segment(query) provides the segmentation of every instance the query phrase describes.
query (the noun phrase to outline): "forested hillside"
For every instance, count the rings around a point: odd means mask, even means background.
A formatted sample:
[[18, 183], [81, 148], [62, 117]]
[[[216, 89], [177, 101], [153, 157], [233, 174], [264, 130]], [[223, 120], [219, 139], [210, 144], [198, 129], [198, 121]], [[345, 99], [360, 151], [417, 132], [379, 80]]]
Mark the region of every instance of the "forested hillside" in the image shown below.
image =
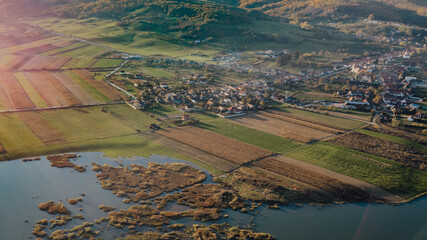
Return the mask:
[[367, 17], [372, 14], [378, 20], [394, 21], [427, 27], [427, 1], [423, 0], [239, 0], [240, 7], [251, 9], [257, 9], [271, 15], [279, 16], [283, 16], [291, 18], [299, 18], [309, 20], [321, 20], [325, 19], [340, 20], [350, 20], [356, 17]]

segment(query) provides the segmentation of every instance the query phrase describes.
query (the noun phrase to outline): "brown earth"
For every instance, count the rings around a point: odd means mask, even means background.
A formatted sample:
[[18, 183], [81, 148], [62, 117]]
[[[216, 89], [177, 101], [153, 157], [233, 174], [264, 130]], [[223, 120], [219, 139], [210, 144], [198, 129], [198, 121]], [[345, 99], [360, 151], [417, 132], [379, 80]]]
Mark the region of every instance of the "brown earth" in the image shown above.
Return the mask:
[[16, 78], [12, 72], [0, 72], [0, 86], [1, 84], [3, 89], [1, 92], [7, 96], [1, 96], [3, 99], [7, 97], [10, 99], [5, 103], [8, 103], [6, 107], [10, 109], [20, 109], [33, 108], [35, 107], [33, 103], [27, 94], [25, 90]]
[[25, 72], [24, 74], [27, 79], [39, 94], [44, 101], [45, 101], [48, 106], [68, 106], [72, 105], [81, 104], [81, 102], [67, 89], [50, 73], [46, 71], [40, 72]]
[[188, 145], [208, 153], [227, 160], [237, 164], [242, 164], [267, 157], [273, 154], [273, 152], [236, 140], [192, 126], [186, 126], [184, 127], [160, 130], [156, 132], [156, 133]]
[[409, 146], [397, 143], [387, 140], [373, 137], [356, 132], [351, 132], [346, 134], [345, 134], [329, 140], [328, 141], [332, 143], [359, 151], [382, 157], [393, 160], [411, 167], [422, 170], [427, 171], [427, 158], [426, 153], [422, 151]]

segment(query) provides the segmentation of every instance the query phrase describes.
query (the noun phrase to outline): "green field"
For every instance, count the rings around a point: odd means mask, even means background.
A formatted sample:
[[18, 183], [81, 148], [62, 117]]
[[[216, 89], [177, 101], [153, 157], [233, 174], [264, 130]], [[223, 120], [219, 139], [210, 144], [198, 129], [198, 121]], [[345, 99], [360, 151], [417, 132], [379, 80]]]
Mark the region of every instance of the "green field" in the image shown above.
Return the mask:
[[255, 145], [262, 148], [267, 149], [274, 152], [281, 153], [292, 149], [301, 145], [301, 144], [288, 139], [242, 126], [231, 122], [231, 121], [223, 119], [215, 115], [207, 113], [202, 114], [192, 114], [200, 120], [200, 124], [197, 125], [198, 127], [232, 138], [236, 139], [240, 141]]
[[68, 51], [72, 49], [81, 47], [87, 45], [86, 43], [78, 42], [79, 43], [74, 43], [70, 45], [63, 47], [51, 50], [47, 52], [44, 52], [43, 55], [46, 55], [51, 56], [56, 55], [63, 52]]
[[78, 57], [93, 57], [97, 55], [97, 53], [104, 52], [105, 50], [105, 49], [98, 47], [94, 45], [90, 45], [85, 47], [84, 47], [73, 50], [60, 54], [59, 55], [59, 56]]
[[77, 83], [91, 94], [97, 101], [102, 102], [111, 102], [111, 99], [109, 98], [99, 91], [94, 87], [72, 71], [66, 71], [65, 74], [66, 74]]
[[297, 109], [288, 107], [282, 107], [278, 109], [289, 113], [295, 114], [294, 115], [317, 121], [333, 125], [344, 128], [351, 129], [357, 128], [362, 126], [366, 123], [359, 121], [336, 117], [324, 114], [316, 113]]
[[[118, 26], [116, 21], [104, 19], [92, 18], [79, 20], [54, 18], [30, 19], [26, 20], [27, 23], [36, 25], [48, 29], [89, 40], [117, 49], [121, 51], [144, 55], [162, 55], [176, 57], [191, 57], [191, 54], [202, 52], [204, 54], [211, 55], [223, 50], [222, 48], [202, 46], [185, 46], [162, 40], [156, 33], [152, 33], [145, 31], [140, 31], [136, 32], [124, 29]], [[211, 60], [209, 56], [205, 61]]]
[[97, 60], [96, 59], [88, 58], [73, 58], [65, 64], [62, 68], [63, 69], [81, 68], [88, 68], [94, 64]]
[[0, 114], [0, 135], [1, 143], [8, 152], [12, 154], [17, 150], [24, 150], [32, 148], [40, 147], [44, 145], [42, 141], [38, 138], [33, 133], [19, 117], [17, 114]]
[[45, 145], [25, 124], [16, 113], [4, 114], [0, 114], [0, 139], [7, 152], [6, 156], [1, 156], [1, 160], [9, 160], [18, 158], [62, 153], [67, 152], [78, 152], [93, 151], [104, 152], [107, 156], [114, 157], [130, 157], [137, 156], [148, 157], [153, 154], [162, 155], [184, 160], [190, 161], [216, 174], [223, 173], [217, 169], [182, 155], [164, 146], [148, 140], [135, 130], [148, 131], [148, 125], [156, 121], [142, 112], [134, 110], [125, 104], [120, 105], [111, 105], [100, 107], [96, 107], [43, 111], [35, 112], [40, 116], [52, 127], [60, 132], [62, 136], [68, 142], [54, 145]]
[[123, 61], [124, 60], [118, 59], [101, 59], [93, 65], [92, 68], [114, 68], [119, 66]]
[[402, 144], [410, 146], [426, 152], [427, 152], [427, 146], [408, 140], [403, 138], [386, 134], [368, 130], [366, 129], [358, 129], [357, 131], [363, 134], [378, 138], [387, 140]]
[[141, 111], [137, 111], [131, 108], [125, 104], [120, 104], [122, 105], [110, 105], [103, 107], [105, 111], [107, 111], [110, 115], [115, 117], [119, 119], [122, 123], [129, 127], [133, 129], [136, 129], [142, 132], [149, 130], [148, 127], [150, 124], [155, 123], [159, 124], [159, 122], [149, 116]]
[[162, 104], [160, 106], [155, 108], [149, 109], [147, 111], [156, 115], [166, 118], [173, 115], [177, 115], [182, 114], [174, 107], [170, 105]]
[[43, 111], [38, 113], [53, 127], [59, 131], [65, 139], [69, 142], [79, 141], [89, 139], [105, 138], [124, 135], [135, 134], [135, 130], [121, 123], [119, 119], [107, 113], [101, 111], [97, 108], [83, 108], [81, 109], [72, 110], [66, 109], [68, 110]]
[[393, 161], [360, 152], [342, 147], [327, 143], [322, 142], [316, 144], [305, 146], [289, 152], [286, 152], [285, 155], [293, 158], [326, 168], [331, 170], [378, 186], [394, 194], [407, 198], [413, 197], [427, 191], [427, 173], [400, 164]]

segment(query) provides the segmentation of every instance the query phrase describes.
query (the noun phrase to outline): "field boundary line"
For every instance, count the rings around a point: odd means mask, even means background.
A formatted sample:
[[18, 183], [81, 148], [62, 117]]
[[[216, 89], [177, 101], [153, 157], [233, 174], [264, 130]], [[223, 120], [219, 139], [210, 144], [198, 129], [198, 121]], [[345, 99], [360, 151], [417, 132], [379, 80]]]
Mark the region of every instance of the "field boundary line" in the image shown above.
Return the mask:
[[57, 106], [38, 108], [19, 109], [1, 110], [0, 109], [0, 114], [15, 113], [23, 112], [40, 111], [50, 110], [65, 109], [80, 108], [89, 107], [102, 106], [107, 105], [111, 105], [124, 104], [124, 101], [122, 100], [120, 101], [108, 102], [104, 103], [88, 104], [81, 104], [69, 106]]

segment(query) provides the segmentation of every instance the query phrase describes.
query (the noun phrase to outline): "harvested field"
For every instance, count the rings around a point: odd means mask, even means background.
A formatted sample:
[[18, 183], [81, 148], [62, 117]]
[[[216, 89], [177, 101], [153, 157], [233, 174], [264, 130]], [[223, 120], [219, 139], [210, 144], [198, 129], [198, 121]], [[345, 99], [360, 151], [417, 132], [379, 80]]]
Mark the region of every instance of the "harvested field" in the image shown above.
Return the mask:
[[276, 158], [267, 158], [252, 163], [256, 166], [266, 170], [272, 172], [303, 182], [321, 189], [329, 193], [333, 196], [338, 200], [345, 201], [355, 201], [357, 202], [370, 200], [372, 197], [367, 193], [359, 188], [349, 184], [344, 183], [338, 180], [319, 173], [290, 164], [280, 160]]
[[285, 121], [268, 116], [264, 113], [259, 113], [231, 119], [235, 123], [241, 124], [241, 125], [252, 128], [272, 134], [288, 138], [301, 142], [310, 142], [316, 139], [320, 139], [333, 135], [329, 133], [311, 128], [293, 123]]
[[27, 126], [44, 144], [49, 145], [56, 144], [65, 143], [66, 141], [62, 136], [56, 129], [52, 127], [41, 117], [36, 113], [30, 112], [22, 112], [17, 114], [19, 117]]
[[98, 103], [96, 99], [93, 97], [83, 88], [74, 81], [67, 75], [63, 72], [52, 72], [51, 74], [68, 90], [82, 103], [85, 104], [93, 104]]
[[387, 140], [383, 139], [379, 139], [371, 136], [366, 135], [356, 132], [351, 132], [329, 140], [329, 142], [345, 147], [353, 149], [359, 151], [382, 157], [390, 159], [415, 168], [427, 171], [427, 157], [424, 152], [409, 146], [397, 143]]
[[18, 69], [22, 71], [39, 70], [54, 70], [61, 69], [62, 66], [72, 58], [66, 57], [60, 57], [40, 56], [32, 56], [30, 60], [21, 67]]
[[185, 144], [169, 138], [163, 136], [155, 133], [147, 133], [143, 135], [148, 139], [159, 143], [164, 145], [173, 150], [191, 158], [197, 160], [215, 168], [219, 169], [226, 172], [236, 169], [239, 165], [236, 164], [223, 159], [205, 152]]
[[28, 80], [40, 95], [47, 104], [49, 106], [68, 106], [72, 105], [81, 104], [81, 102], [70, 92], [53, 76], [48, 72], [26, 72], [25, 75]]
[[[320, 130], [325, 131], [327, 132], [331, 130], [336, 133], [336, 130], [342, 131], [346, 131], [348, 129], [341, 127], [337, 126], [326, 123], [295, 115], [281, 111], [273, 110], [268, 110], [265, 112], [273, 114], [272, 116], [276, 115], [280, 115], [285, 120], [287, 120], [297, 124], [310, 127], [313, 126], [313, 128], [318, 129], [316, 125], [318, 125], [324, 127], [324, 129], [320, 127], [319, 131]], [[311, 123], [312, 124], [303, 125], [307, 123]], [[296, 120], [294, 121], [290, 120], [292, 119]]]
[[211, 132], [199, 129], [201, 128], [189, 126], [172, 129], [168, 129], [157, 131], [158, 134], [183, 143], [208, 153], [232, 162], [238, 164], [242, 164], [269, 156], [273, 154], [273, 152], [245, 143]]
[[[19, 109], [34, 108], [34, 105], [22, 86], [21, 85], [12, 72], [0, 72], [0, 83], [2, 86], [1, 94], [5, 94], [10, 99], [5, 101], [6, 105], [9, 109]], [[5, 98], [5, 96], [2, 97]]]
[[112, 100], [121, 100], [122, 98], [120, 94], [114, 89], [106, 83], [105, 82], [97, 81], [93, 78], [94, 76], [89, 71], [85, 70], [73, 70], [72, 72], [76, 74], [80, 77], [85, 81], [94, 87], [104, 95]]

